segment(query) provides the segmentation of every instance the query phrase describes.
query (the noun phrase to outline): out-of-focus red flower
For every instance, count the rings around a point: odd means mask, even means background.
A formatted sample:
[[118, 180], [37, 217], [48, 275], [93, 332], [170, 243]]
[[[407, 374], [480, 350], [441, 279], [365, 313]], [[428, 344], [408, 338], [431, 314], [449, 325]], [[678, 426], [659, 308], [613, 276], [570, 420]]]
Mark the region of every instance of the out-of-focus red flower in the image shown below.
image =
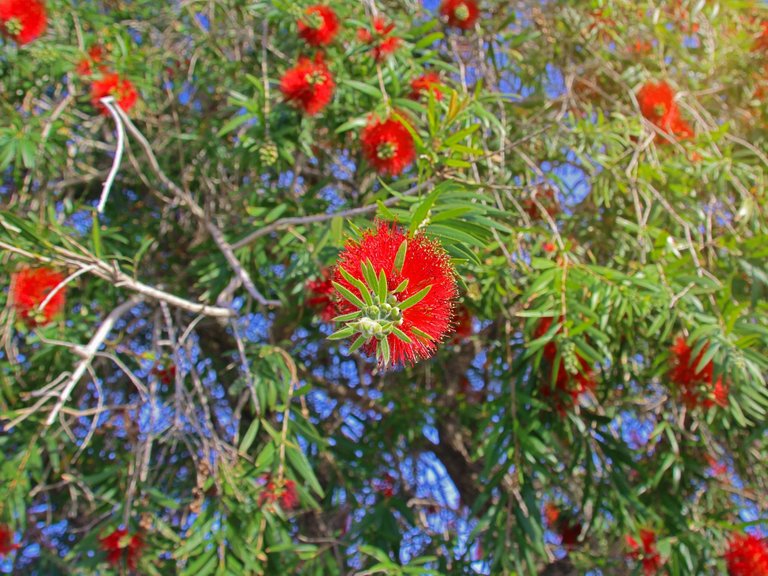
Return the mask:
[[768, 576], [768, 547], [764, 540], [750, 534], [733, 534], [729, 542], [728, 548], [724, 555], [729, 576]]
[[0, 33], [12, 39], [19, 45], [27, 44], [42, 35], [47, 25], [47, 16], [44, 2], [40, 0], [0, 0]]
[[321, 274], [320, 278], [308, 281], [306, 285], [307, 290], [314, 295], [307, 299], [307, 304], [319, 311], [320, 318], [325, 322], [331, 322], [336, 315], [336, 305], [333, 296], [334, 292], [334, 288], [332, 284], [331, 273], [330, 269], [324, 269]]
[[709, 466], [709, 470], [711, 475], [717, 477], [722, 477], [727, 476], [728, 472], [728, 467], [726, 463], [720, 461], [716, 458], [711, 455], [707, 454], [707, 462]]
[[[593, 390], [596, 386], [591, 365], [580, 354], [576, 353], [576, 361], [579, 365], [577, 374], [571, 374], [566, 370], [564, 358], [560, 357], [559, 361], [555, 363], [558, 351], [557, 345], [553, 340], [543, 346], [543, 356], [549, 363], [550, 372], [543, 381], [541, 391], [544, 397], [555, 396], [555, 400], [558, 411], [562, 414], [567, 408], [566, 399], [570, 398], [571, 405], [575, 405], [578, 401], [580, 395]], [[554, 319], [546, 316], [539, 321], [534, 331], [534, 340], [544, 336], [550, 329]], [[553, 371], [554, 373], [554, 390], [551, 384]]]
[[0, 558], [6, 556], [19, 548], [19, 545], [13, 542], [14, 536], [13, 532], [5, 525], [0, 525]]
[[413, 136], [400, 120], [390, 118], [383, 121], [372, 117], [362, 132], [361, 139], [363, 153], [371, 165], [381, 174], [398, 175], [415, 160], [415, 150]]
[[93, 65], [97, 65], [103, 62], [104, 51], [101, 45], [95, 44], [89, 48], [87, 56], [81, 59], [76, 66], [76, 72], [82, 76], [90, 76], [93, 72]]
[[332, 76], [323, 59], [322, 55], [318, 54], [314, 61], [302, 56], [295, 67], [286, 71], [281, 80], [280, 89], [287, 101], [295, 104], [308, 114], [313, 115], [321, 111], [332, 99], [335, 87], [335, 83]]
[[670, 380], [678, 386], [680, 395], [685, 405], [690, 409], [700, 406], [706, 409], [712, 408], [716, 404], [724, 407], [728, 404], [729, 386], [720, 379], [714, 380], [714, 366], [711, 360], [699, 370], [697, 368], [708, 348], [708, 344], [704, 346], [695, 359], [691, 358], [692, 350], [683, 336], [677, 338], [671, 349], [671, 368], [669, 374]]
[[550, 253], [554, 252], [557, 248], [555, 244], [550, 242], [546, 242], [542, 244], [542, 248], [545, 252]]
[[764, 21], [760, 23], [761, 27], [761, 30], [752, 47], [752, 51], [768, 51], [768, 21]]
[[383, 19], [378, 17], [373, 20], [373, 32], [367, 29], [363, 28], [358, 29], [357, 34], [358, 39], [367, 44], [372, 44], [372, 54], [375, 61], [381, 62], [396, 51], [402, 42], [399, 37], [392, 35], [395, 27], [393, 23], [388, 23]]
[[338, 19], [334, 11], [330, 7], [322, 5], [317, 5], [306, 8], [303, 16], [298, 22], [298, 35], [310, 45], [316, 47], [325, 46], [331, 43], [339, 30], [339, 24]]
[[462, 304], [457, 307], [455, 316], [454, 317], [454, 322], [455, 330], [453, 336], [453, 342], [457, 343], [470, 337], [473, 332], [472, 317], [467, 307]]
[[139, 534], [130, 535], [126, 529], [117, 529], [106, 536], [100, 539], [100, 546], [107, 554], [107, 561], [114, 566], [118, 566], [124, 558], [127, 565], [130, 570], [135, 570], [144, 545], [143, 537]]
[[65, 277], [60, 273], [44, 268], [33, 269], [29, 268], [23, 268], [12, 277], [11, 294], [11, 301], [16, 312], [28, 327], [42, 326], [49, 323], [65, 306], [65, 287], [60, 288], [48, 301], [44, 308], [40, 310], [40, 306], [57, 286], [61, 284]]
[[382, 479], [378, 479], [374, 480], [373, 484], [374, 490], [380, 494], [385, 498], [390, 498], [394, 495], [395, 489], [395, 478], [387, 472]]
[[632, 536], [628, 535], [624, 538], [629, 549], [628, 556], [632, 559], [641, 563], [645, 576], [652, 576], [657, 573], [663, 564], [662, 559], [656, 548], [656, 535], [654, 531], [647, 529], [640, 530], [640, 543]]
[[130, 80], [121, 78], [117, 73], [107, 73], [99, 80], [94, 80], [92, 84], [91, 93], [92, 104], [105, 115], [109, 114], [108, 110], [99, 100], [108, 96], [112, 96], [123, 111], [128, 112], [136, 103], [138, 99], [138, 94], [133, 84]]
[[[362, 295], [360, 289], [346, 279], [341, 270], [368, 286], [361, 265], [369, 261], [377, 277], [383, 273], [386, 283], [386, 306], [365, 306], [362, 318], [357, 322], [360, 335], [370, 335], [362, 350], [371, 355], [377, 350], [378, 341], [374, 334], [386, 340], [392, 364], [410, 364], [433, 355], [439, 342], [450, 332], [453, 312], [458, 294], [450, 257], [439, 243], [419, 234], [408, 238], [398, 226], [380, 222], [376, 229], [366, 231], [359, 241], [349, 240], [338, 260], [335, 277], [336, 283], [359, 299]], [[361, 309], [340, 292], [338, 309], [342, 315], [352, 313]], [[401, 309], [406, 302], [428, 289], [420, 300]], [[401, 339], [393, 330], [389, 331], [389, 325], [394, 325], [408, 340]], [[398, 256], [404, 257], [398, 262]]]
[[259, 505], [278, 502], [283, 510], [289, 511], [295, 508], [299, 503], [299, 499], [295, 481], [288, 479], [284, 479], [281, 487], [270, 477], [265, 477], [266, 483], [262, 492], [259, 497]]
[[549, 528], [560, 536], [562, 546], [568, 549], [574, 548], [578, 543], [578, 538], [582, 531], [582, 525], [574, 518], [572, 514], [568, 514], [563, 511], [554, 503], [549, 502], [545, 505], [544, 514]]
[[376, 61], [382, 61], [392, 54], [396, 52], [399, 47], [401, 42], [400, 38], [394, 36], [390, 36], [385, 38], [374, 47], [372, 52], [373, 56]]
[[555, 217], [561, 210], [555, 191], [550, 185], [543, 184], [538, 185], [530, 197], [524, 199], [521, 203], [523, 210], [527, 213], [531, 220], [540, 220], [544, 219], [544, 215], [539, 207], [539, 204], [550, 217]]
[[175, 380], [176, 372], [176, 366], [172, 364], [162, 366], [164, 365], [156, 366], [152, 369], [151, 373], [156, 376], [161, 383], [167, 385], [171, 384]]
[[439, 10], [441, 15], [447, 22], [451, 26], [457, 27], [464, 30], [468, 30], [472, 28], [479, 17], [479, 8], [476, 0], [442, 0]]
[[653, 48], [653, 44], [645, 40], [639, 39], [630, 45], [630, 52], [634, 54], [641, 55], [646, 54], [651, 52]]
[[636, 96], [643, 116], [663, 131], [679, 139], [687, 139], [692, 137], [694, 133], [690, 125], [682, 119], [678, 108], [674, 100], [675, 94], [670, 85], [665, 82], [654, 83], [648, 82], [638, 92]]
[[430, 93], [434, 94], [435, 99], [439, 101], [442, 100], [443, 96], [439, 88], [441, 84], [439, 74], [435, 72], [428, 72], [418, 77], [411, 81], [411, 89], [410, 98], [414, 100], [419, 100], [422, 96], [426, 97]]

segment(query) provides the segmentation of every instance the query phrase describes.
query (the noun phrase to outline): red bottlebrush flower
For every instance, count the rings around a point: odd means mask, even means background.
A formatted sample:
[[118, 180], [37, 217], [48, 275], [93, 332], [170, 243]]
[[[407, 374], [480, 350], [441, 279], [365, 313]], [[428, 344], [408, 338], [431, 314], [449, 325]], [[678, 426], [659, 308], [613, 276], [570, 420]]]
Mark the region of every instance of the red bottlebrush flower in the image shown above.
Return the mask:
[[727, 476], [728, 472], [728, 468], [727, 464], [720, 461], [713, 456], [708, 454], [706, 457], [709, 466], [709, 470], [711, 475], [717, 477], [722, 477]]
[[550, 185], [543, 184], [536, 187], [532, 195], [521, 202], [522, 208], [528, 215], [530, 219], [534, 221], [544, 219], [544, 215], [539, 207], [539, 204], [550, 217], [555, 217], [560, 211], [560, 206], [554, 189]]
[[130, 570], [135, 570], [144, 545], [143, 537], [139, 534], [130, 535], [126, 529], [116, 529], [105, 537], [100, 539], [100, 545], [103, 551], [107, 552], [107, 561], [114, 566], [118, 566], [124, 558], [127, 565]]
[[17, 313], [29, 328], [48, 324], [65, 306], [65, 287], [60, 288], [48, 301], [42, 310], [38, 309], [51, 293], [66, 278], [61, 274], [45, 268], [32, 269], [24, 268], [14, 275], [11, 288], [11, 301]]
[[[567, 407], [565, 399], [570, 397], [572, 404], [576, 404], [581, 394], [593, 390], [596, 386], [591, 367], [587, 361], [579, 354], [575, 352], [575, 358], [578, 365], [576, 374], [572, 374], [566, 369], [565, 360], [561, 355], [559, 362], [555, 363], [558, 351], [556, 342], [550, 341], [543, 346], [543, 356], [550, 364], [550, 374], [543, 380], [541, 391], [545, 397], [550, 397], [554, 392], [556, 396], [556, 405], [559, 412], [563, 413]], [[534, 330], [534, 340], [544, 336], [550, 329], [554, 318], [547, 317], [541, 319]], [[554, 391], [551, 385], [552, 379], [552, 371], [554, 371]]]
[[694, 134], [693, 130], [688, 123], [681, 118], [679, 109], [674, 101], [674, 90], [665, 82], [658, 83], [647, 83], [637, 92], [637, 99], [643, 116], [663, 131], [680, 139], [691, 138]]
[[685, 405], [690, 409], [696, 408], [698, 406], [708, 409], [715, 405], [726, 406], [728, 401], [729, 386], [720, 379], [714, 380], [714, 366], [711, 360], [697, 372], [698, 366], [707, 350], [708, 345], [704, 346], [696, 358], [691, 359], [692, 350], [683, 337], [678, 337], [671, 349], [671, 369], [669, 375], [671, 381], [678, 386], [681, 397]]
[[333, 298], [334, 289], [332, 283], [330, 270], [326, 269], [322, 271], [321, 278], [314, 280], [308, 281], [306, 285], [307, 290], [315, 295], [307, 299], [307, 304], [312, 307], [318, 309], [320, 317], [324, 322], [330, 322], [337, 315], [335, 302]]
[[466, 30], [471, 29], [477, 20], [479, 15], [479, 9], [476, 0], [443, 0], [439, 9], [440, 14], [444, 17], [449, 25]]
[[442, 100], [443, 96], [438, 87], [441, 85], [439, 74], [434, 72], [428, 72], [411, 81], [411, 89], [410, 98], [414, 100], [418, 100], [423, 96], [425, 96], [431, 92], [438, 101]]
[[759, 35], [755, 41], [752, 47], [752, 52], [764, 51], [768, 51], [768, 21], [761, 22], [761, 31]]
[[395, 478], [388, 473], [380, 480], [374, 480], [373, 484], [374, 490], [380, 494], [385, 498], [390, 498], [394, 495], [395, 491]]
[[545, 505], [544, 514], [550, 529], [559, 535], [561, 539], [561, 545], [569, 549], [575, 547], [578, 543], [578, 539], [582, 529], [582, 525], [574, 518], [570, 515], [563, 512], [556, 504], [550, 502]]
[[298, 33], [301, 38], [306, 41], [309, 45], [317, 47], [329, 45], [333, 40], [339, 29], [339, 24], [338, 19], [335, 13], [330, 7], [322, 5], [316, 5], [307, 8], [304, 13], [303, 17], [298, 21]]
[[639, 55], [646, 54], [651, 52], [653, 48], [653, 44], [647, 41], [638, 39], [631, 45], [630, 50], [631, 53]]
[[12, 39], [19, 45], [24, 45], [38, 38], [45, 30], [47, 23], [47, 17], [44, 3], [39, 0], [0, 0], [0, 33]]
[[734, 534], [729, 541], [728, 548], [724, 555], [729, 576], [768, 576], [768, 548], [764, 540], [750, 534]]
[[357, 31], [358, 40], [368, 44], [374, 44], [372, 50], [372, 54], [375, 60], [379, 62], [395, 52], [399, 48], [401, 41], [400, 37], [390, 35], [394, 28], [394, 24], [388, 23], [383, 18], [375, 18], [373, 24], [373, 32], [363, 28]]
[[87, 57], [81, 59], [76, 66], [76, 72], [83, 76], [90, 76], [93, 72], [92, 64], [99, 64], [102, 62], [104, 53], [103, 49], [98, 43], [89, 48]]
[[83, 76], [89, 76], [92, 74], [92, 70], [91, 61], [86, 58], [82, 58], [77, 64], [75, 70], [78, 75]]
[[157, 366], [152, 369], [151, 373], [156, 376], [161, 383], [167, 385], [171, 384], [175, 380], [176, 372], [176, 366], [172, 364], [165, 366]]
[[378, 172], [382, 174], [398, 175], [415, 160], [415, 149], [412, 135], [401, 121], [392, 118], [382, 121], [372, 118], [361, 134], [362, 149], [365, 156]]
[[314, 115], [321, 111], [332, 99], [335, 87], [334, 81], [329, 70], [322, 59], [322, 55], [318, 54], [314, 62], [308, 58], [302, 56], [295, 67], [286, 71], [281, 80], [280, 88], [286, 100], [295, 104], [309, 115]]
[[629, 551], [628, 556], [632, 559], [641, 563], [645, 576], [652, 576], [657, 573], [663, 564], [662, 559], [656, 548], [656, 535], [652, 530], [642, 529], [640, 533], [641, 544], [634, 537], [627, 535], [625, 538]]
[[269, 476], [265, 477], [266, 483], [264, 487], [264, 491], [259, 495], [259, 505], [278, 502], [283, 510], [289, 511], [295, 508], [299, 503], [299, 499], [295, 481], [288, 479], [284, 479], [281, 487], [273, 480]]
[[373, 48], [373, 56], [376, 61], [379, 62], [385, 59], [396, 51], [399, 47], [401, 42], [400, 38], [393, 36], [385, 38]]
[[436, 352], [437, 344], [451, 331], [451, 321], [458, 294], [453, 269], [448, 255], [439, 243], [419, 234], [409, 238], [395, 225], [390, 226], [382, 221], [376, 229], [365, 232], [359, 241], [349, 240], [339, 258], [335, 275], [335, 286], [339, 294], [339, 310], [341, 314], [356, 314], [338, 334], [339, 338], [360, 334], [350, 350], [361, 347], [368, 354], [376, 353], [380, 364], [413, 364], [420, 359], [428, 358]]
[[636, 96], [643, 116], [650, 121], [660, 127], [668, 122], [669, 115], [677, 110], [674, 101], [675, 93], [667, 82], [654, 83], [650, 82], [644, 85], [638, 92]]
[[359, 28], [357, 31], [357, 39], [364, 43], [371, 43], [373, 40], [373, 36], [369, 30], [364, 28]]
[[133, 84], [130, 80], [124, 79], [115, 73], [108, 73], [103, 76], [101, 80], [96, 80], [92, 83], [91, 94], [92, 104], [105, 115], [109, 114], [108, 109], [99, 101], [103, 98], [110, 96], [114, 97], [117, 103], [123, 111], [127, 112], [134, 106], [138, 99], [138, 94]]
[[19, 548], [19, 545], [13, 542], [14, 534], [6, 525], [0, 525], [0, 558], [6, 556]]

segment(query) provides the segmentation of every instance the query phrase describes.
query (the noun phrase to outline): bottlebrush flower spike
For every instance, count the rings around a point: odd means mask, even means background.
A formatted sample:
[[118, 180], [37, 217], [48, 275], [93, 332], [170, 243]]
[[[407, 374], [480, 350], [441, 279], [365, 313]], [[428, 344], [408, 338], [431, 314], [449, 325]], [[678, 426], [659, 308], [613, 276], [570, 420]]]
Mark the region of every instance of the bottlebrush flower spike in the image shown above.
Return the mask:
[[296, 105], [309, 115], [314, 115], [321, 111], [332, 99], [335, 87], [333, 78], [323, 59], [319, 53], [313, 61], [305, 57], [300, 57], [295, 67], [286, 71], [281, 80], [280, 88], [286, 100]]
[[[48, 298], [55, 288], [61, 284], [65, 278], [62, 274], [45, 268], [32, 269], [26, 267], [14, 275], [11, 287], [11, 301], [16, 312], [29, 328], [48, 324], [65, 307], [65, 287], [61, 288]], [[44, 307], [39, 307], [48, 299]]]
[[479, 9], [476, 0], [443, 0], [439, 9], [440, 13], [446, 20], [449, 25], [466, 30], [471, 29], [474, 25], [479, 15]]
[[[556, 396], [555, 400], [558, 411], [563, 414], [567, 407], [565, 401], [569, 396], [573, 406], [577, 403], [580, 395], [594, 389], [596, 385], [593, 375], [592, 369], [587, 360], [574, 350], [563, 350], [557, 363], [558, 347], [555, 341], [548, 341], [543, 348], [543, 356], [550, 364], [550, 370], [549, 377], [544, 380], [541, 392], [547, 398], [554, 392]], [[552, 317], [541, 318], [534, 331], [534, 339], [540, 338], [550, 331], [553, 321]], [[556, 333], [561, 333], [561, 326]], [[550, 383], [554, 382], [554, 390]]]
[[440, 101], [443, 97], [442, 93], [439, 88], [441, 84], [439, 74], [434, 72], [428, 72], [411, 81], [411, 89], [410, 98], [414, 100], [418, 100], [423, 97], [426, 97], [429, 93], [433, 94], [436, 100]]
[[362, 149], [366, 158], [380, 174], [398, 175], [415, 160], [415, 150], [413, 136], [401, 121], [393, 118], [382, 121], [372, 117], [364, 129], [361, 136]]
[[457, 307], [454, 320], [454, 324], [455, 328], [452, 340], [453, 343], [459, 343], [473, 335], [473, 330], [472, 317], [468, 308], [462, 304]]
[[330, 7], [322, 5], [315, 5], [307, 8], [302, 17], [298, 22], [298, 35], [311, 46], [318, 47], [329, 45], [333, 40], [339, 29], [339, 24], [338, 19], [335, 13]]
[[448, 255], [439, 243], [419, 234], [409, 239], [396, 225], [389, 225], [382, 222], [373, 230], [366, 231], [359, 241], [349, 240], [341, 254], [336, 268], [334, 286], [338, 293], [338, 306], [341, 314], [335, 321], [344, 323], [344, 327], [331, 335], [330, 339], [344, 339], [358, 334], [349, 352], [362, 348], [366, 354], [375, 354], [381, 366], [411, 364], [434, 355], [439, 342], [451, 331], [451, 321], [458, 294], [453, 269]]
[[714, 366], [711, 360], [699, 369], [699, 365], [708, 349], [707, 343], [695, 358], [691, 360], [692, 350], [683, 336], [677, 338], [671, 349], [671, 368], [669, 374], [670, 380], [678, 386], [681, 397], [685, 405], [690, 409], [700, 406], [706, 409], [712, 408], [716, 404], [724, 407], [728, 404], [729, 386], [720, 379], [714, 380]]
[[728, 548], [724, 555], [729, 576], [768, 576], [768, 547], [764, 540], [750, 534], [734, 534], [729, 541]]
[[129, 570], [135, 570], [143, 548], [144, 543], [142, 536], [138, 534], [130, 535], [126, 529], [116, 529], [105, 537], [100, 539], [100, 545], [103, 551], [107, 552], [107, 561], [114, 566], [119, 566], [124, 558]]
[[42, 35], [47, 25], [47, 17], [44, 3], [39, 0], [0, 0], [0, 33], [12, 39], [19, 45], [27, 44]]
[[401, 41], [399, 37], [391, 35], [395, 27], [393, 23], [388, 23], [383, 19], [378, 17], [373, 20], [373, 32], [361, 27], [357, 32], [358, 39], [363, 42], [369, 44], [373, 44], [372, 53], [375, 61], [379, 62], [395, 52], [400, 45]]
[[691, 138], [694, 134], [693, 130], [688, 123], [681, 118], [679, 109], [674, 101], [675, 94], [672, 88], [665, 82], [654, 83], [648, 82], [638, 92], [636, 96], [643, 116], [663, 131], [679, 139]]
[[88, 51], [88, 56], [79, 61], [76, 67], [76, 72], [82, 76], [90, 76], [93, 72], [92, 64], [101, 64], [103, 60], [104, 50], [99, 44], [94, 44]]
[[307, 300], [307, 304], [317, 309], [321, 318], [325, 322], [331, 322], [337, 313], [335, 302], [333, 298], [334, 290], [331, 278], [331, 273], [329, 269], [324, 269], [321, 274], [321, 278], [313, 280], [307, 282], [306, 287], [309, 292], [314, 295]]
[[646, 529], [642, 529], [640, 533], [641, 544], [633, 537], [629, 535], [625, 537], [626, 543], [629, 549], [628, 556], [632, 559], [641, 563], [645, 576], [652, 576], [656, 574], [663, 564], [662, 558], [656, 548], [656, 535], [654, 531]]
[[13, 542], [14, 536], [13, 532], [5, 525], [0, 525], [0, 558], [6, 556], [19, 548], [19, 545]]
[[556, 504], [550, 502], [545, 505], [544, 512], [549, 528], [560, 536], [562, 546], [569, 549], [574, 548], [578, 543], [578, 539], [583, 527], [572, 515], [564, 513]]
[[109, 111], [99, 100], [108, 96], [112, 96], [123, 111], [128, 112], [136, 103], [138, 99], [138, 94], [133, 84], [130, 80], [124, 79], [115, 73], [107, 73], [100, 80], [96, 80], [92, 83], [91, 94], [91, 98], [93, 106], [100, 110], [102, 114], [108, 115]]
[[264, 479], [266, 483], [264, 487], [264, 491], [259, 495], [259, 505], [263, 505], [267, 503], [273, 504], [278, 502], [284, 511], [289, 511], [295, 508], [299, 503], [298, 494], [294, 480], [284, 479], [281, 486], [267, 475]]

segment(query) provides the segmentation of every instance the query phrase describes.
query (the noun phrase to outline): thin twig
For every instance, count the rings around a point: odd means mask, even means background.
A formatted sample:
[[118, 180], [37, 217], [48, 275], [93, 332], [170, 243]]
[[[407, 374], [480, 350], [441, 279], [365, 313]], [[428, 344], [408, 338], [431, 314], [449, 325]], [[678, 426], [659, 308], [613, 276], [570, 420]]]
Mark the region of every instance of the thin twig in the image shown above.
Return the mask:
[[75, 387], [88, 369], [95, 354], [104, 342], [119, 318], [136, 305], [143, 301], [143, 297], [136, 295], [130, 299], [117, 307], [106, 317], [88, 344], [85, 349], [88, 355], [80, 361], [72, 374], [69, 378], [61, 392], [57, 402], [46, 420], [46, 426], [52, 425], [59, 413], [70, 396]]
[[99, 100], [108, 110], [112, 116], [115, 122], [117, 131], [117, 141], [114, 159], [109, 173], [104, 183], [102, 192], [99, 203], [96, 210], [99, 214], [103, 213], [111, 188], [119, 170], [124, 151], [125, 141], [125, 132], [120, 115], [116, 107], [114, 98], [110, 95]]

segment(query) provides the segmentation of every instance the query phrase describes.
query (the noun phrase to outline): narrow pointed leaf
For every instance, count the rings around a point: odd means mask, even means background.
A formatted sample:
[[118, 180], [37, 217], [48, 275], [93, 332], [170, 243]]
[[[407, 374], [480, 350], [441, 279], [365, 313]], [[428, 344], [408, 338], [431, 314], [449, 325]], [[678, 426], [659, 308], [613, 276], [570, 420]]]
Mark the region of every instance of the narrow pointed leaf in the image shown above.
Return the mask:
[[394, 265], [398, 272], [401, 272], [404, 265], [405, 260], [407, 252], [408, 243], [407, 240], [403, 240], [398, 250], [395, 258]]
[[406, 334], [401, 330], [395, 327], [394, 326], [393, 331], [393, 332], [398, 339], [409, 344], [413, 343], [413, 340]]
[[344, 339], [350, 337], [356, 333], [356, 330], [353, 328], [348, 326], [333, 333], [326, 338], [329, 340], [339, 340]]
[[399, 304], [398, 305], [399, 309], [402, 311], [406, 310], [413, 306], [417, 304], [425, 298], [431, 290], [432, 286], [431, 285], [426, 287]]
[[333, 280], [332, 284], [337, 291], [347, 300], [354, 305], [360, 308], [364, 307], [365, 303], [347, 288]]

